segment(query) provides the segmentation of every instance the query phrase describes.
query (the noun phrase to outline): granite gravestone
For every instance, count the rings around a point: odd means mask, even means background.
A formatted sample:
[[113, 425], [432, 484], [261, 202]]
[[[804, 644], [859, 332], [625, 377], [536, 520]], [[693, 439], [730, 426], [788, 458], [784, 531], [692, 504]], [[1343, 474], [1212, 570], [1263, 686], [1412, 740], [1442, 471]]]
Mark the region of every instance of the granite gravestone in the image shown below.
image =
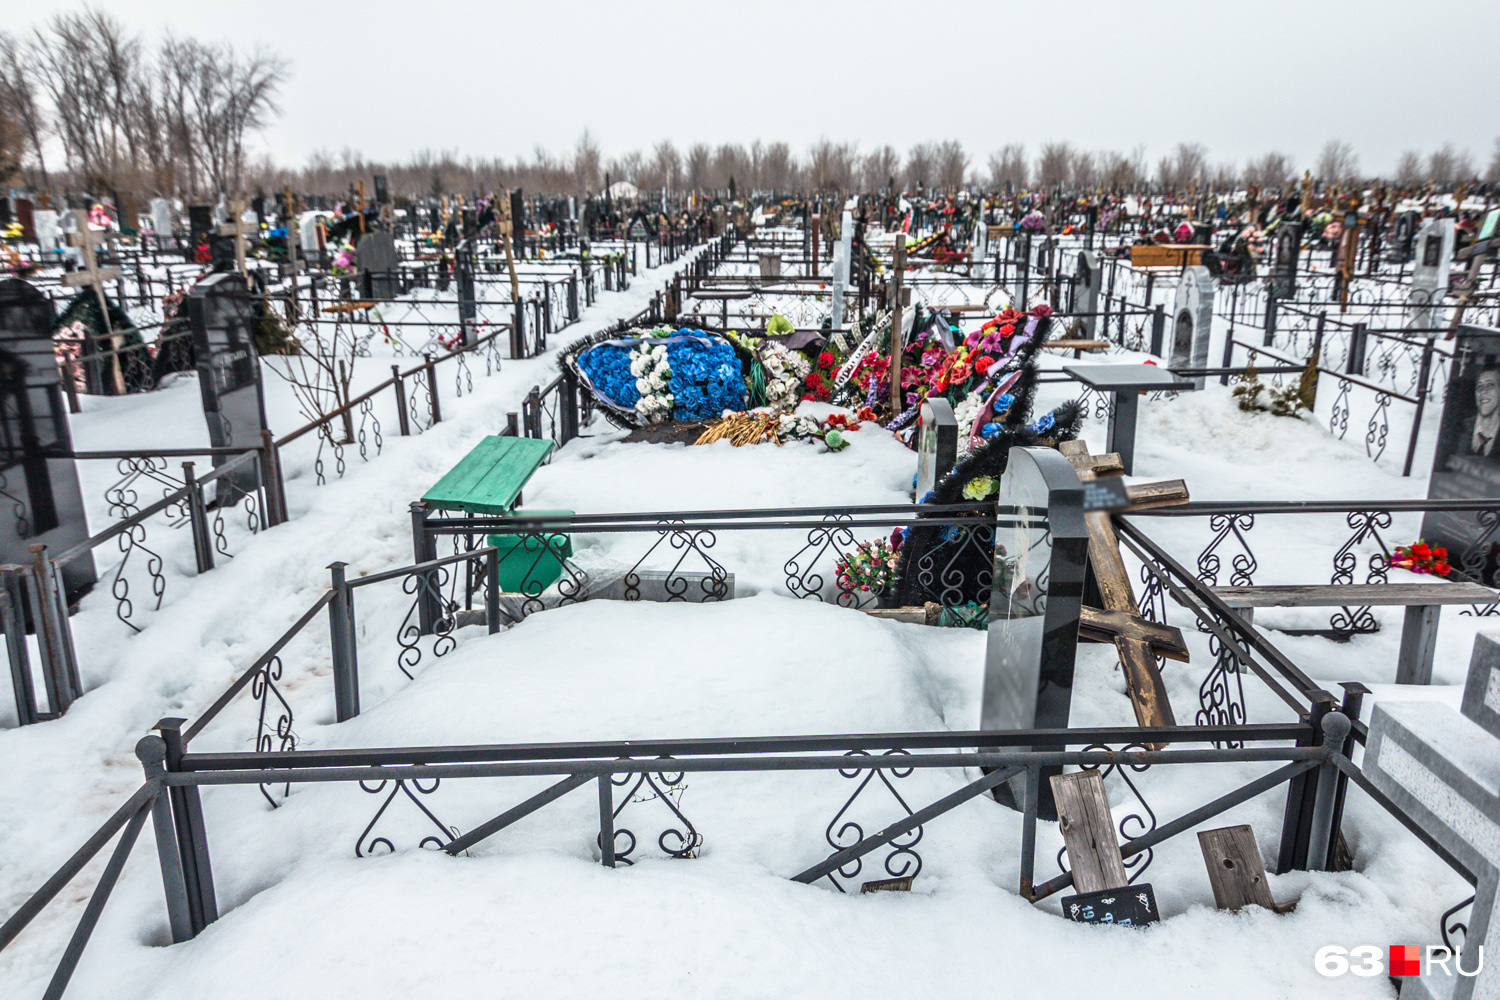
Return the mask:
[[1297, 223], [1283, 221], [1277, 229], [1275, 240], [1275, 262], [1272, 281], [1272, 296], [1278, 299], [1294, 299], [1297, 289], [1296, 279], [1301, 245], [1301, 226]]
[[841, 330], [846, 328], [844, 301], [848, 288], [851, 269], [853, 229], [854, 225], [851, 212], [845, 211], [842, 215], [839, 241], [836, 245], [833, 267], [832, 314], [832, 329]]
[[150, 203], [152, 223], [154, 232], [159, 241], [170, 238], [173, 234], [175, 220], [171, 204], [166, 198], [155, 198]]
[[982, 269], [988, 256], [988, 227], [982, 218], [975, 223], [970, 252], [970, 277], [978, 276], [981, 272], [977, 269]]
[[1430, 329], [1438, 324], [1437, 310], [1447, 290], [1455, 243], [1455, 224], [1452, 218], [1428, 219], [1418, 232], [1414, 247], [1413, 267], [1406, 324], [1406, 329]]
[[1476, 883], [1472, 910], [1454, 963], [1423, 963], [1426, 975], [1402, 977], [1402, 1000], [1467, 1000], [1500, 996], [1500, 972], [1493, 961], [1485, 965], [1481, 950], [1494, 917], [1500, 876], [1500, 801], [1495, 780], [1500, 768], [1500, 645], [1494, 637], [1477, 635], [1460, 711], [1435, 701], [1381, 701], [1374, 707], [1362, 769], [1371, 782], [1407, 817], [1440, 844], [1471, 873]]
[[9, 217], [5, 222], [18, 224], [21, 229], [21, 239], [29, 241], [36, 241], [35, 211], [33, 202], [25, 198], [14, 197], [6, 199]]
[[[0, 505], [0, 561], [13, 564], [31, 562], [28, 546], [43, 543], [54, 552], [64, 551], [89, 537], [83, 502], [52, 338], [54, 311], [50, 298], [20, 279], [0, 280], [0, 407], [0, 492], [7, 502]], [[86, 554], [62, 567], [65, 588], [70, 604], [87, 591], [98, 578], [91, 554]]]
[[925, 498], [934, 488], [938, 480], [952, 469], [956, 461], [959, 430], [951, 404], [941, 397], [930, 397], [921, 404], [917, 437], [918, 456], [915, 495], [917, 502], [925, 502]]
[[[259, 362], [253, 339], [259, 320], [256, 300], [250, 294], [246, 279], [236, 271], [212, 275], [193, 287], [187, 301], [204, 411], [213, 447], [259, 448], [266, 421]], [[248, 462], [229, 477], [239, 491], [252, 492], [258, 484], [258, 470]], [[217, 492], [221, 503], [233, 503], [237, 494], [222, 484]], [[233, 460], [235, 456], [214, 455], [215, 467]]]
[[1417, 211], [1407, 211], [1398, 214], [1394, 220], [1387, 258], [1390, 263], [1403, 264], [1412, 261], [1413, 245], [1418, 224], [1421, 217]]
[[[997, 499], [1000, 513], [993, 546], [993, 565], [981, 707], [981, 729], [990, 730], [1064, 728], [1068, 725], [1083, 587], [1088, 554], [1088, 534], [1083, 515], [1083, 486], [1069, 461], [1052, 448], [1011, 448]], [[996, 799], [1014, 807], [1023, 801], [1024, 784], [1019, 778], [996, 789]], [[1042, 769], [1039, 815], [1055, 819], [1048, 777], [1061, 769]]]
[[[1457, 332], [1429, 485], [1429, 499], [1478, 498], [1500, 497], [1500, 398], [1500, 329], [1462, 325]], [[1429, 545], [1447, 547], [1451, 564], [1472, 579], [1487, 586], [1500, 586], [1497, 564], [1500, 560], [1500, 516], [1491, 511], [1432, 511], [1424, 515], [1421, 536]]]
[[57, 250], [61, 246], [62, 236], [58, 212], [51, 210], [39, 210], [34, 213], [35, 236], [39, 249], [45, 252]]
[[209, 235], [215, 233], [214, 206], [208, 205], [192, 205], [188, 207], [190, 253], [207, 242]]
[[384, 230], [377, 230], [367, 234], [359, 240], [357, 247], [357, 261], [361, 279], [362, 294], [365, 298], [385, 300], [394, 298], [400, 292], [399, 259], [392, 234]]
[[[1202, 266], [1192, 266], [1184, 269], [1175, 293], [1173, 309], [1173, 336], [1168, 368], [1208, 368], [1209, 342], [1211, 334], [1215, 289], [1209, 269]], [[1205, 386], [1205, 376], [1198, 376], [1192, 379], [1200, 390]]]
[[323, 248], [320, 239], [319, 229], [321, 213], [317, 211], [307, 211], [300, 214], [298, 226], [301, 243], [301, 250], [306, 254], [316, 254]]
[[1074, 278], [1071, 289], [1070, 312], [1086, 314], [1082, 317], [1084, 338], [1092, 339], [1096, 336], [1098, 303], [1102, 282], [1102, 274], [1097, 256], [1092, 251], [1084, 250], [1077, 256]]

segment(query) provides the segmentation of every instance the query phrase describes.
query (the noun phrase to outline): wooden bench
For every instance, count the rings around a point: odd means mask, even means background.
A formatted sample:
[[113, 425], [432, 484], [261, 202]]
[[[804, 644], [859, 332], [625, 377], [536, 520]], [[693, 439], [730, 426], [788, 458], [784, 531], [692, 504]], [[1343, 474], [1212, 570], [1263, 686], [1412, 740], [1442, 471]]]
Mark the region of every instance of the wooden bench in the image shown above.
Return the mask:
[[459, 511], [474, 514], [510, 514], [520, 501], [522, 488], [534, 473], [546, 460], [556, 445], [552, 440], [490, 435], [486, 437], [422, 496], [429, 509]]
[[1076, 358], [1081, 358], [1084, 351], [1096, 351], [1105, 350], [1112, 346], [1108, 340], [1086, 339], [1060, 339], [1047, 341], [1043, 346], [1049, 349], [1073, 350]]
[[1453, 582], [1416, 583], [1286, 586], [1216, 587], [1209, 588], [1230, 607], [1237, 610], [1247, 625], [1253, 621], [1254, 609], [1274, 607], [1337, 607], [1398, 606], [1406, 608], [1395, 682], [1402, 684], [1430, 684], [1433, 658], [1441, 605], [1489, 605], [1497, 602], [1497, 592], [1476, 584]]
[[1157, 267], [1179, 269], [1202, 264], [1202, 253], [1212, 250], [1210, 245], [1179, 244], [1170, 244], [1148, 245], [1131, 246], [1131, 266], [1141, 268]]

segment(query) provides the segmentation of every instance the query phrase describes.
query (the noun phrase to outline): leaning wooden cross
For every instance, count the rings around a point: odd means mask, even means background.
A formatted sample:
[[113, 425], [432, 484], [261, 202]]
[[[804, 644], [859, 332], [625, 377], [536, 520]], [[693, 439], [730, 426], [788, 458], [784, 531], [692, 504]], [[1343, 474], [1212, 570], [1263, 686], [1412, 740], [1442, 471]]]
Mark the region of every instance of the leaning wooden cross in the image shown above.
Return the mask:
[[520, 302], [518, 277], [515, 265], [513, 249], [514, 223], [511, 214], [509, 192], [503, 198], [492, 194], [492, 201], [496, 203], [497, 221], [497, 230], [504, 248], [511, 289], [512, 302]]
[[118, 267], [99, 268], [95, 253], [95, 247], [106, 241], [106, 237], [91, 230], [87, 210], [74, 208], [75, 231], [67, 235], [68, 243], [79, 250], [81, 269], [62, 275], [62, 284], [67, 287], [92, 286], [98, 299], [100, 314], [113, 355], [111, 360], [112, 380], [117, 394], [124, 395], [126, 391], [118, 352], [121, 346], [121, 338], [113, 332], [103, 283], [122, 278], [122, 270]]
[[230, 205], [231, 221], [217, 225], [217, 235], [222, 236], [233, 236], [235, 243], [235, 251], [236, 269], [248, 280], [246, 260], [245, 237], [258, 232], [258, 225], [254, 223], [247, 223], [243, 221], [245, 206], [242, 200], [237, 198]]
[[[1142, 618], [1120, 551], [1110, 511], [1091, 511], [1084, 514], [1089, 536], [1089, 557], [1104, 609], [1084, 608], [1080, 623], [1080, 637], [1113, 642], [1117, 649], [1138, 724], [1147, 727], [1177, 725], [1156, 662], [1157, 656], [1186, 662], [1189, 658], [1179, 630]], [[1063, 442], [1059, 448], [1083, 481], [1122, 476], [1123, 472], [1118, 454], [1091, 456], [1084, 441]], [[1126, 493], [1132, 504], [1125, 511], [1185, 503], [1190, 499], [1184, 482], [1176, 480], [1128, 487]]]

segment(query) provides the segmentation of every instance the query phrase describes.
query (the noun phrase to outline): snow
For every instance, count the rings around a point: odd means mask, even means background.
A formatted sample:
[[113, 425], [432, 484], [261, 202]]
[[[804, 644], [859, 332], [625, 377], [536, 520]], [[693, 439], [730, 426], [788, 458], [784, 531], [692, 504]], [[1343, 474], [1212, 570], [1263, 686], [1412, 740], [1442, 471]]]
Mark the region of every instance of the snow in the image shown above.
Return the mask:
[[[1386, 980], [1320, 978], [1311, 961], [1319, 945], [1436, 940], [1436, 915], [1468, 893], [1461, 881], [1375, 804], [1351, 791], [1344, 824], [1359, 871], [1271, 876], [1272, 895], [1298, 904], [1291, 914], [1217, 912], [1192, 834], [1159, 845], [1148, 873], [1166, 920], [1146, 930], [1076, 926], [1061, 919], [1056, 897], [1034, 907], [1017, 897], [1021, 817], [980, 796], [926, 826], [914, 892], [858, 895], [788, 880], [829, 853], [824, 831], [857, 783], [834, 772], [688, 774], [678, 804], [705, 838], [698, 859], [661, 859], [655, 839], [672, 817], [660, 801], [630, 803], [618, 822], [636, 832], [638, 865], [607, 871], [597, 862], [597, 798], [586, 786], [454, 859], [415, 848], [435, 828], [406, 796], [398, 796], [372, 833], [392, 839], [394, 855], [357, 859], [353, 849], [390, 789], [326, 783], [295, 787], [275, 811], [254, 787], [208, 787], [203, 794], [222, 918], [195, 941], [170, 947], [149, 824], [69, 989], [72, 997], [517, 995], [882, 996], [1053, 995], [1280, 997], [1392, 996]], [[394, 634], [410, 602], [397, 580], [358, 590], [362, 715], [334, 725], [326, 625], [319, 619], [284, 651], [281, 690], [297, 710], [296, 734], [307, 748], [974, 729], [985, 635], [891, 623], [787, 594], [782, 567], [797, 543], [787, 532], [719, 532], [711, 555], [736, 575], [736, 601], [700, 606], [590, 602], [536, 615], [497, 636], [467, 627], [444, 656], [426, 639], [412, 680], [396, 667]], [[166, 562], [167, 592], [161, 611], [137, 608], [138, 636], [118, 621], [105, 583], [72, 620], [87, 692], [61, 720], [15, 729], [13, 709], [0, 707], [0, 911], [11, 913], [142, 780], [132, 746], [161, 716], [195, 717], [321, 594], [336, 559], [355, 577], [412, 562], [408, 504], [546, 381], [559, 345], [639, 311], [673, 272], [668, 265], [601, 299], [539, 359], [511, 361], [458, 398], [444, 368], [443, 423], [409, 439], [397, 436], [392, 400], [379, 401], [384, 448], [322, 487], [314, 484], [315, 440], [307, 437], [284, 454], [291, 522], [256, 537], [230, 524], [231, 559], [197, 578], [186, 533], [153, 528], [149, 540]], [[538, 472], [524, 493], [527, 508], [603, 512], [905, 502], [915, 457], [872, 424], [848, 435], [852, 446], [837, 455], [811, 443], [751, 447], [630, 444], [600, 421]], [[1402, 479], [1399, 458], [1371, 462], [1360, 439], [1337, 440], [1320, 420], [1244, 413], [1212, 379], [1206, 390], [1143, 403], [1135, 479], [1186, 478], [1195, 499], [1389, 498], [1425, 496], [1424, 461]], [[1374, 609], [1385, 628], [1343, 644], [1270, 632], [1272, 641], [1323, 686], [1362, 679], [1379, 699], [1424, 698], [1456, 703], [1478, 619], [1444, 608], [1432, 689], [1392, 685], [1401, 609]], [[186, 376], [150, 396], [86, 400], [73, 432], [79, 449], [207, 444], [195, 379]], [[1350, 527], [1344, 514], [1259, 517], [1250, 535], [1260, 583], [1321, 582]], [[39, 997], [103, 864], [99, 857], [0, 958], [6, 996]], [[1130, 774], [1161, 822], [1272, 769], [1266, 764], [1224, 764]], [[465, 830], [556, 780], [534, 777], [449, 780], [420, 800], [445, 824]], [[1122, 677], [1108, 647], [1080, 647], [1073, 724], [1132, 725]], [[1168, 664], [1164, 677], [1180, 718], [1190, 714], [1212, 659], [1206, 635], [1187, 628], [1191, 664]], [[1135, 523], [1191, 567], [1211, 533], [1205, 518], [1140, 517]], [[632, 566], [652, 539], [626, 535], [577, 536], [578, 562], [593, 570]], [[1274, 860], [1285, 794], [1278, 788], [1208, 824], [1252, 823], [1263, 854]], [[254, 709], [243, 694], [194, 744], [196, 751], [253, 747]], [[894, 784], [915, 809], [979, 777], [959, 770], [921, 769]], [[875, 781], [851, 813], [870, 832], [901, 814]], [[110, 462], [83, 465], [93, 523], [105, 523], [102, 488], [119, 476]], [[1245, 680], [1251, 720], [1285, 720], [1291, 713], [1263, 685]], [[301, 424], [291, 393], [268, 378], [268, 412], [279, 431]], [[1061, 840], [1053, 824], [1038, 827], [1037, 875], [1050, 878]], [[355, 391], [380, 381], [392, 360], [382, 345], [357, 367]], [[1269, 608], [1256, 624], [1291, 626], [1324, 613]], [[1127, 784], [1109, 778], [1117, 819], [1141, 810]], [[1396, 515], [1387, 540], [1415, 540], [1421, 515]], [[1064, 387], [1044, 386], [1038, 408], [1062, 402]], [[1103, 421], [1090, 421], [1084, 437], [1103, 451]], [[881, 852], [867, 857], [864, 878], [880, 877]]]

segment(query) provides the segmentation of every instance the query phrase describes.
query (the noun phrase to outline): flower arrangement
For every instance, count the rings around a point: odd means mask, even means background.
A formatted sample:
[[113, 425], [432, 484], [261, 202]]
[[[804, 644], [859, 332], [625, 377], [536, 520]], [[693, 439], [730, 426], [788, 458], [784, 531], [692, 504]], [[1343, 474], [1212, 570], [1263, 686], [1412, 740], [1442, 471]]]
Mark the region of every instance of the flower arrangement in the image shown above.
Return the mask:
[[350, 242], [346, 242], [332, 261], [332, 273], [337, 274], [352, 274], [356, 268], [356, 253], [354, 245]]
[[1448, 561], [1446, 547], [1429, 547], [1424, 541], [1420, 540], [1411, 546], [1398, 546], [1390, 562], [1392, 566], [1420, 574], [1428, 574], [1446, 577], [1451, 573], [1452, 568]]
[[675, 399], [668, 390], [672, 374], [666, 347], [660, 344], [653, 345], [650, 341], [642, 341], [630, 354], [629, 369], [636, 379], [635, 386], [640, 398], [635, 402], [635, 408], [648, 424], [660, 422], [670, 417]]
[[1044, 230], [1045, 226], [1044, 218], [1040, 212], [1033, 211], [1021, 219], [1021, 221], [1017, 224], [1017, 228], [1036, 232], [1040, 232]]
[[763, 340], [758, 348], [758, 360], [764, 371], [765, 379], [765, 405], [780, 409], [793, 407], [802, 394], [803, 380], [812, 375], [812, 368], [808, 361], [799, 353], [774, 340]]
[[720, 338], [683, 328], [676, 337], [671, 338], [667, 349], [668, 361], [672, 372], [669, 387], [674, 400], [673, 417], [679, 420], [704, 421], [721, 415], [726, 411], [737, 411], [744, 409], [746, 393], [741, 364], [730, 344]]
[[837, 564], [837, 583], [840, 589], [846, 592], [880, 593], [892, 582], [898, 560], [898, 553], [889, 541], [880, 538], [870, 542], [859, 543], [855, 552], [840, 559]]

